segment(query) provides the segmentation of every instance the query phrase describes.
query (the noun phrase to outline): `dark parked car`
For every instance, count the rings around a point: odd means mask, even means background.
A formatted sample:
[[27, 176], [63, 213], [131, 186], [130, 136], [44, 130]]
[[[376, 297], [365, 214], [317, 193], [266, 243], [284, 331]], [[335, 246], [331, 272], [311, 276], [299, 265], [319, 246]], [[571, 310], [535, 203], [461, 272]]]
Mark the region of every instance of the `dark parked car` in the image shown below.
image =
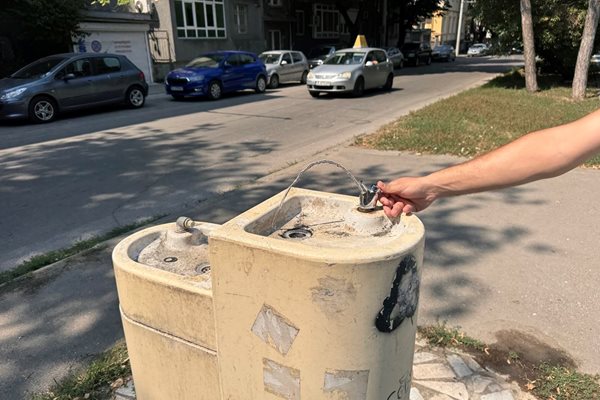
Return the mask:
[[423, 63], [427, 64], [427, 65], [431, 64], [432, 58], [432, 51], [430, 45], [426, 43], [421, 43], [415, 42], [413, 43], [405, 43], [400, 50], [403, 54], [406, 62], [417, 66]]
[[434, 47], [432, 53], [432, 57], [434, 61], [455, 61], [455, 50], [453, 46], [447, 45], [439, 45]]
[[318, 66], [323, 64], [324, 61], [335, 53], [335, 51], [346, 46], [334, 45], [321, 45], [310, 49], [306, 54], [308, 61], [309, 68], [311, 69]]
[[28, 65], [6, 78], [0, 80], [0, 118], [21, 118], [28, 117], [35, 122], [49, 122], [55, 119], [59, 112], [113, 103], [124, 103], [132, 108], [139, 108], [143, 106], [148, 92], [148, 87], [143, 72], [123, 55], [108, 54], [68, 53], [45, 57]]
[[175, 99], [180, 99], [186, 96], [206, 96], [214, 100], [219, 99], [223, 93], [249, 89], [253, 89], [258, 93], [265, 92], [267, 85], [267, 75], [266, 68], [262, 61], [258, 59], [257, 55], [249, 52], [237, 51], [220, 51], [200, 55], [185, 66], [170, 72], [165, 79], [166, 92]]

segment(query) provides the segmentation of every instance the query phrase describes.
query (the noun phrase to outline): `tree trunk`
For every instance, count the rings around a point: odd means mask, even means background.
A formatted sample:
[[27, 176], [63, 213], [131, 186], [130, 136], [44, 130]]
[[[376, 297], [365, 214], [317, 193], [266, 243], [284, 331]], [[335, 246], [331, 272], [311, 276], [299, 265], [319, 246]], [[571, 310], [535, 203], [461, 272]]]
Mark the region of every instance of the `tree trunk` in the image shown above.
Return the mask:
[[532, 14], [531, 9], [531, 0], [520, 0], [520, 4], [522, 27], [522, 31], [524, 50], [525, 72], [526, 89], [530, 92], [535, 92], [539, 90], [538, 88], [536, 72], [536, 60], [533, 30]]
[[600, 12], [600, 0], [589, 0], [589, 4], [585, 22], [584, 29], [579, 50], [573, 81], [572, 94], [573, 99], [578, 100], [583, 100], [585, 97], [590, 59], [593, 49]]

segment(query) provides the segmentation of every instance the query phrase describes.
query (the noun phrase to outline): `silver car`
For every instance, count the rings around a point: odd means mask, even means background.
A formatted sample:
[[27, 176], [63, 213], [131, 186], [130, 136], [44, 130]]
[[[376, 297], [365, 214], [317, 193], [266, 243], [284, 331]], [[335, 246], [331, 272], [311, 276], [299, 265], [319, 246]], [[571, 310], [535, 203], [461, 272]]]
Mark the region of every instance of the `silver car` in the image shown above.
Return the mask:
[[122, 103], [132, 108], [139, 108], [143, 106], [148, 92], [148, 85], [145, 80], [144, 73], [123, 55], [103, 53], [96, 54], [82, 53], [76, 54], [68, 53], [49, 56], [38, 60], [28, 65], [6, 78], [0, 80], [0, 119], [29, 117], [33, 122], [41, 123], [53, 121], [59, 112], [114, 103]]
[[362, 96], [366, 89], [377, 88], [382, 88], [386, 90], [391, 90], [393, 83], [393, 64], [388, 58], [385, 50], [377, 48], [349, 48], [337, 51], [320, 66], [313, 69], [309, 72], [307, 79], [307, 85], [310, 95], [317, 98], [320, 93], [329, 92], [333, 93], [342, 92], [350, 92], [357, 97]]
[[307, 60], [303, 53], [298, 51], [284, 50], [275, 50], [261, 53], [258, 58], [265, 64], [267, 70], [269, 87], [273, 89], [278, 87], [280, 83], [295, 82], [305, 83], [309, 69]]

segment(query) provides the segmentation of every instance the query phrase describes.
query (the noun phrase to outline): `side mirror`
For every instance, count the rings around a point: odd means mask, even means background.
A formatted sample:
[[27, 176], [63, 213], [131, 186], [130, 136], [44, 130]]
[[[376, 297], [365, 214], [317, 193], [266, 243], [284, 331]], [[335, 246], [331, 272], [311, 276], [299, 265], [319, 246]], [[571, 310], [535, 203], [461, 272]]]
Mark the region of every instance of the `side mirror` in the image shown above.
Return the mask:
[[370, 67], [374, 65], [372, 61], [367, 61], [365, 65], [365, 66]]
[[282, 62], [281, 60], [281, 65], [286, 65], [289, 63], [287, 61], [283, 60]]

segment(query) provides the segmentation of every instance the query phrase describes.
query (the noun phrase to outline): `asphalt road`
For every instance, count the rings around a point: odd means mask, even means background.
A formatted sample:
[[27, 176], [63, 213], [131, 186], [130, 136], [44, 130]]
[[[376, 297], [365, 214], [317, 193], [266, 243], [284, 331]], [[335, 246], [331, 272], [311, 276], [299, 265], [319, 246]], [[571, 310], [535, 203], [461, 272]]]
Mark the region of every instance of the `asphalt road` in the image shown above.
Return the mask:
[[370, 132], [383, 124], [424, 105], [478, 84], [520, 62], [514, 59], [461, 58], [454, 62], [399, 70], [392, 92], [369, 91], [363, 98], [339, 97], [311, 98], [303, 85], [288, 85], [261, 95], [249, 92], [232, 95], [215, 102], [201, 99], [177, 102], [162, 94], [151, 95], [142, 110], [107, 109], [70, 114], [51, 124], [34, 125], [24, 122], [0, 123], [0, 252], [5, 255], [0, 261], [0, 271], [8, 269], [33, 255], [67, 246], [74, 242], [140, 219], [184, 208], [300, 161], [317, 152], [349, 140], [354, 136]]

